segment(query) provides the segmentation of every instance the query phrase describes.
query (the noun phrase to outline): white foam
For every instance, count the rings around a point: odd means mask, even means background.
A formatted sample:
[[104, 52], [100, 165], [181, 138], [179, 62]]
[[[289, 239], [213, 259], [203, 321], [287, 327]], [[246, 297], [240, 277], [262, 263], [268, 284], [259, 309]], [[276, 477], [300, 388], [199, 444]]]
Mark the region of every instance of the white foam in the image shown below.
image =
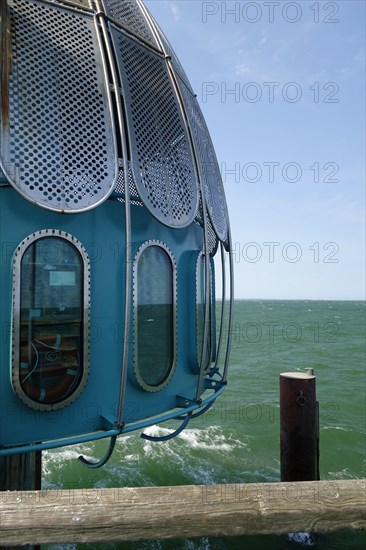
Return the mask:
[[[230, 452], [236, 448], [243, 448], [247, 447], [247, 444], [239, 440], [234, 438], [232, 434], [225, 436], [220, 426], [210, 426], [203, 429], [187, 429], [177, 436], [175, 442], [179, 444], [183, 440], [187, 448], [205, 450], [225, 452]], [[145, 431], [146, 434], [153, 437], [160, 437], [170, 435], [175, 430], [173, 430], [154, 425], [149, 427]], [[153, 449], [150, 442], [146, 441], [144, 445], [144, 452], [150, 455]], [[171, 440], [170, 445], [175, 441]]]
[[328, 472], [329, 479], [338, 479], [342, 480], [349, 479], [362, 479], [355, 475], [354, 473], [350, 472], [349, 468], [344, 468], [343, 470], [335, 472]]
[[209, 541], [210, 540], [207, 537], [203, 538], [199, 541], [185, 540], [184, 543], [183, 550], [210, 550], [211, 548]]
[[184, 440], [189, 447], [193, 449], [202, 449], [214, 451], [219, 451], [230, 452], [235, 448], [243, 448], [247, 446], [245, 443], [233, 438], [231, 434], [227, 439], [224, 434], [223, 434], [220, 427], [216, 426], [212, 426], [204, 430], [200, 429], [188, 429], [181, 433], [179, 437]]
[[82, 445], [76, 445], [67, 447], [60, 449], [47, 450], [42, 453], [42, 475], [43, 479], [47, 476], [51, 475], [51, 470], [62, 467], [67, 462], [77, 461], [79, 456], [82, 455], [87, 460], [92, 462], [95, 461], [94, 450], [92, 446], [84, 444]]
[[[231, 478], [226, 479], [227, 463], [227, 457], [236, 449], [247, 449], [246, 455], [251, 453], [248, 446], [249, 436], [244, 441], [238, 439], [236, 432], [225, 432], [222, 426], [210, 426], [206, 427], [187, 429], [175, 438], [164, 443], [158, 442], [152, 442], [140, 438], [140, 434], [119, 437], [113, 456], [103, 469], [103, 475], [95, 477], [92, 483], [94, 487], [102, 488], [116, 482], [123, 486], [127, 485], [142, 486], [154, 485], [156, 481], [155, 476], [155, 465], [164, 464], [168, 474], [190, 483], [208, 483], [231, 482]], [[43, 470], [43, 488], [56, 489], [61, 488], [63, 484], [63, 471], [76, 463], [79, 456], [83, 456], [90, 461], [102, 455], [104, 447], [100, 442], [93, 442], [74, 446], [60, 450], [44, 451]], [[174, 430], [164, 427], [154, 425], [145, 429], [145, 433], [151, 436], [165, 436], [171, 434]], [[84, 476], [82, 471], [79, 476]]]
[[163, 436], [168, 435], [174, 431], [166, 428], [162, 428], [162, 427], [157, 425], [153, 425], [148, 427], [143, 431], [148, 435], [154, 437], [159, 437]]
[[132, 462], [137, 461], [139, 461], [140, 458], [138, 454], [129, 454], [124, 457], [126, 461]]
[[331, 429], [336, 430], [349, 432], [349, 429], [344, 428], [340, 426], [324, 426], [326, 427], [322, 427], [321, 430], [327, 430]]
[[290, 541], [298, 543], [305, 546], [314, 546], [314, 542], [310, 533], [290, 533], [287, 535]]

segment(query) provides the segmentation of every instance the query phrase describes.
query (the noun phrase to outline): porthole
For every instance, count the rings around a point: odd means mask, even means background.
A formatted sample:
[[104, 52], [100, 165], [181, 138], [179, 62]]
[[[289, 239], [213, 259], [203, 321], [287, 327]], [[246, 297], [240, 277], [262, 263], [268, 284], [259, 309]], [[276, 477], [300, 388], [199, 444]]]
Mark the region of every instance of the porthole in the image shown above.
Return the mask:
[[12, 334], [12, 384], [17, 395], [26, 405], [37, 410], [53, 410], [61, 408], [75, 400], [85, 387], [89, 371], [89, 320], [90, 298], [90, 267], [87, 252], [78, 240], [61, 230], [41, 230], [29, 236], [18, 246], [13, 259], [13, 311]]
[[136, 255], [134, 265], [134, 371], [137, 382], [142, 389], [151, 392], [162, 390], [170, 381], [174, 373], [176, 357], [176, 265], [172, 254], [168, 247], [159, 241], [148, 241], [141, 246]]

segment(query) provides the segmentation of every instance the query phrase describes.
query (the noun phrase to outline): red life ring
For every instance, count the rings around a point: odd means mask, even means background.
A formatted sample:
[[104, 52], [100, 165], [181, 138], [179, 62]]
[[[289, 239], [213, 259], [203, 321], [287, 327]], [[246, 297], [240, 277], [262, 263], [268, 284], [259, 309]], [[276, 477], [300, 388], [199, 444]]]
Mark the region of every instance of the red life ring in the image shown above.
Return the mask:
[[23, 390], [28, 397], [38, 402], [52, 404], [60, 401], [68, 397], [76, 385], [80, 372], [80, 359], [79, 350], [73, 338], [66, 338], [62, 339], [60, 335], [52, 335], [29, 341], [26, 345], [22, 347], [21, 356], [20, 382]]

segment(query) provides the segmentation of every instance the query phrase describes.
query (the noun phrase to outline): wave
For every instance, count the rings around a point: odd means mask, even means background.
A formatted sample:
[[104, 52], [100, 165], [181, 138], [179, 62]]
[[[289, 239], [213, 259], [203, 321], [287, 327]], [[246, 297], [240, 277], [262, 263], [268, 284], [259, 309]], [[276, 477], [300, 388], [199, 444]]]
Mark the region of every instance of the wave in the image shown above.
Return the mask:
[[[77, 459], [81, 455], [91, 462], [104, 454], [106, 442], [100, 441], [77, 445], [59, 450], [51, 450], [43, 452], [43, 485], [44, 489], [61, 488], [70, 488], [69, 485], [96, 488], [124, 486], [144, 486], [178, 484], [231, 482], [230, 473], [236, 470], [238, 462], [242, 465], [250, 452], [249, 442], [252, 437], [244, 436], [245, 440], [241, 439], [234, 433], [220, 426], [207, 426], [209, 427], [187, 429], [172, 440], [165, 442], [152, 442], [142, 439], [136, 434], [123, 436], [118, 439], [113, 456], [103, 469], [91, 471], [80, 464]], [[148, 435], [158, 437], [170, 435], [174, 430], [154, 425], [144, 430]]]
[[[187, 429], [177, 436], [176, 441], [182, 440], [188, 448], [193, 449], [230, 452], [234, 449], [247, 447], [247, 444], [233, 437], [231, 433], [227, 436], [223, 433], [221, 426], [210, 426], [204, 429]], [[159, 437], [169, 435], [174, 431], [172, 430], [155, 425], [146, 429], [145, 433], [151, 436]], [[145, 442], [149, 444], [144, 446], [144, 449], [149, 455], [153, 448], [152, 444], [149, 442]]]
[[287, 536], [290, 541], [298, 543], [304, 546], [314, 546], [315, 544], [311, 534], [309, 533], [289, 533]]

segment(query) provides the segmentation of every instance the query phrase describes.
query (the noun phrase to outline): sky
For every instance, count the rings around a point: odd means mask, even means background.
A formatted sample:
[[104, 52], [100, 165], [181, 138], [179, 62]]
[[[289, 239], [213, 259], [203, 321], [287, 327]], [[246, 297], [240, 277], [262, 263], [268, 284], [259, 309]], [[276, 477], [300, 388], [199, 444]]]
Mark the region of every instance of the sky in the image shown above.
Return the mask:
[[332, 300], [365, 299], [365, 0], [315, 1], [256, 1], [144, 0], [147, 6], [170, 41], [184, 68], [197, 95], [212, 137], [221, 170], [228, 206], [232, 236], [236, 299], [317, 299]]

